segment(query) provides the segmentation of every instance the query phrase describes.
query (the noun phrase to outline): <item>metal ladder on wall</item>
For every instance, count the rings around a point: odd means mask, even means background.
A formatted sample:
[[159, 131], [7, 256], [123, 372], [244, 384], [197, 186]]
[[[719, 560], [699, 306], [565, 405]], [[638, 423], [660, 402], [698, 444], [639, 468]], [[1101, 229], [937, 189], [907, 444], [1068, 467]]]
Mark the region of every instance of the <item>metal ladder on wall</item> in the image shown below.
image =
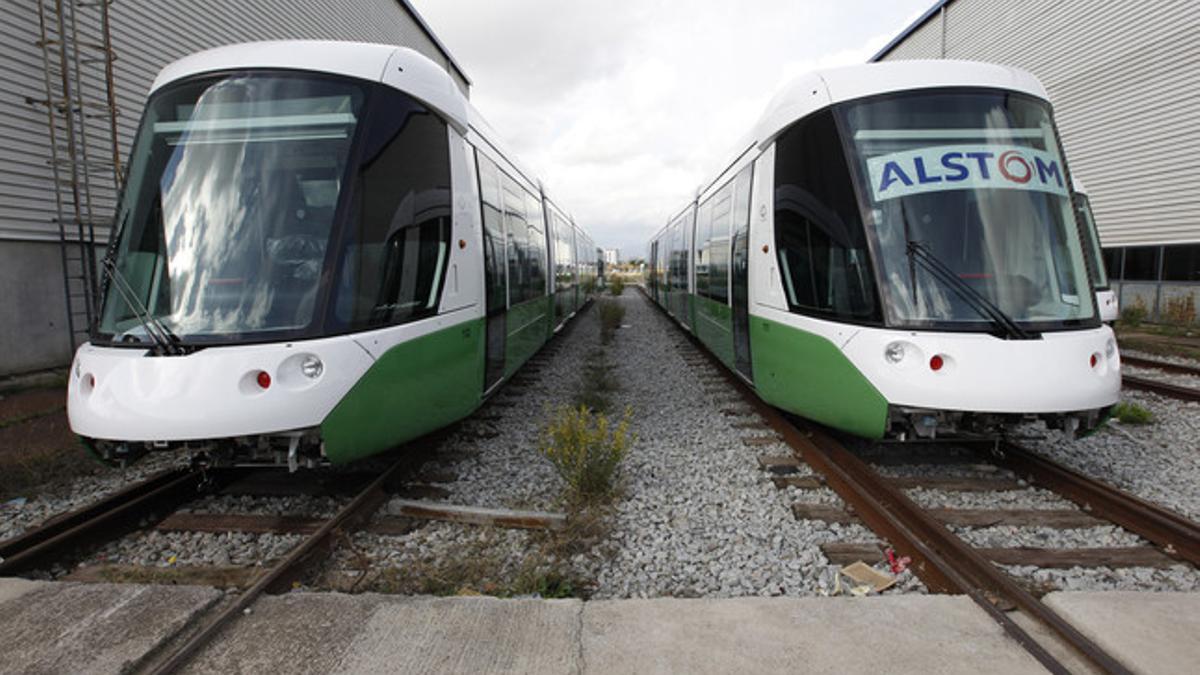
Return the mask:
[[49, 164], [53, 174], [57, 229], [59, 234], [71, 353], [87, 338], [98, 317], [100, 292], [96, 245], [96, 230], [110, 225], [121, 180], [113, 70], [115, 58], [110, 37], [109, 7], [114, 0], [37, 0], [40, 35], [38, 42], [44, 61], [45, 99], [29, 101], [46, 109], [50, 149]]

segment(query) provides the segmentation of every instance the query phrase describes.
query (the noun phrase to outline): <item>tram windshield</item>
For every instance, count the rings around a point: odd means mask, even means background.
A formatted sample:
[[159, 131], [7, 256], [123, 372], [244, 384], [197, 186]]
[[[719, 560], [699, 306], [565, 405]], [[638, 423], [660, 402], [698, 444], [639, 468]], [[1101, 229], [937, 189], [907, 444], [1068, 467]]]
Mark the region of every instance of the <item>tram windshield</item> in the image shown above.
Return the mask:
[[872, 244], [887, 324], [904, 327], [999, 331], [1010, 337], [1026, 337], [1025, 331], [1055, 330], [1093, 322], [1096, 315], [1066, 172], [1048, 104], [1035, 98], [993, 90], [945, 90], [892, 95], [841, 105], [840, 123], [858, 182], [866, 233]]
[[132, 155], [125, 195], [116, 219], [118, 234], [98, 330], [102, 339], [133, 343], [151, 341], [142, 315], [184, 340], [289, 332], [309, 325], [315, 318], [316, 298], [334, 226], [334, 214], [346, 175], [348, 157], [363, 106], [364, 88], [355, 82], [302, 75], [258, 72], [191, 80], [159, 90], [149, 101]]
[[109, 278], [95, 341], [136, 346], [151, 342], [166, 353], [179, 353], [178, 344], [260, 342], [343, 333], [420, 320], [436, 314], [449, 251], [451, 188], [447, 123], [410, 95], [391, 87], [351, 79], [283, 71], [250, 71], [188, 80], [164, 88], [150, 97], [132, 157], [130, 174], [116, 219], [117, 239], [104, 267]]

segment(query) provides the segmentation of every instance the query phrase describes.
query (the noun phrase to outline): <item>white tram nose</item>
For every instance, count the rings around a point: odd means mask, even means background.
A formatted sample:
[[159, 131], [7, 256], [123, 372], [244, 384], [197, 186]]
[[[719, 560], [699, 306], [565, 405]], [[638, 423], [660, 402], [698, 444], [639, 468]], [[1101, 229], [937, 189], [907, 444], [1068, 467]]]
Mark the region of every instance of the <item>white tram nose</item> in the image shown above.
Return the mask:
[[984, 334], [933, 333], [861, 330], [844, 347], [846, 353], [891, 404], [923, 408], [1002, 413], [1066, 412], [1101, 408], [1118, 402], [1121, 382], [1119, 353], [1111, 329], [1106, 326], [1090, 331], [1045, 332], [1040, 340], [1005, 340]]
[[68, 387], [68, 415], [73, 432], [89, 438], [129, 441], [172, 441], [197, 440], [279, 432], [318, 425], [373, 362], [371, 357], [351, 339], [342, 337], [288, 344], [212, 347], [184, 356], [150, 357], [144, 350], [83, 345], [76, 354]]

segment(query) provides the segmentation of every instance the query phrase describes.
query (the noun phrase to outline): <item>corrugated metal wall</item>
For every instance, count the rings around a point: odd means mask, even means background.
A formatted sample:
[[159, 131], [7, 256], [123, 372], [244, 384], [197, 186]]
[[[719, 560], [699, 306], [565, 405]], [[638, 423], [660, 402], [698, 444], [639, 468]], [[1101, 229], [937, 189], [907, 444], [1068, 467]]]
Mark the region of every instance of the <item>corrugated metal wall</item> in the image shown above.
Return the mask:
[[[115, 66], [121, 157], [127, 158], [148, 88], [159, 70], [169, 61], [206, 48], [238, 42], [271, 39], [335, 39], [396, 44], [411, 47], [446, 67], [466, 93], [468, 83], [402, 3], [393, 0], [207, 0], [203, 2], [163, 2], [159, 0], [116, 0], [111, 6], [111, 34], [117, 58]], [[29, 101], [45, 99], [42, 55], [36, 43], [39, 38], [37, 3], [33, 0], [15, 0], [0, 5], [0, 108], [0, 239], [57, 240], [48, 141], [46, 109]], [[100, 181], [93, 191], [97, 216], [111, 215], [114, 199], [111, 181]], [[80, 25], [81, 37], [95, 37], [98, 25]], [[61, 284], [60, 272], [51, 269], [45, 282]], [[103, 126], [95, 128], [96, 141], [107, 141]], [[106, 241], [108, 231], [100, 231], [98, 241]]]
[[[1189, 243], [1200, 241], [1200, 114], [1200, 5], [1196, 0], [1163, 0], [1155, 3], [1099, 2], [1092, 0], [956, 0], [945, 5], [946, 57], [996, 62], [1025, 68], [1038, 75], [1051, 95], [1073, 172], [1088, 188], [1104, 246]], [[886, 60], [939, 57], [941, 53], [941, 17], [937, 13], [882, 58]]]

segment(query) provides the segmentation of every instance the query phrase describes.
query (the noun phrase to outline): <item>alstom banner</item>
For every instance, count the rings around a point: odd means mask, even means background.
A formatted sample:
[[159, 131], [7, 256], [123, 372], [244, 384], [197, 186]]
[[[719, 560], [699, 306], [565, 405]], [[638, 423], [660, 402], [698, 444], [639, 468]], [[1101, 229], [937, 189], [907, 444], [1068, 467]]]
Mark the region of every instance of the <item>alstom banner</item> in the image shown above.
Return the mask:
[[879, 201], [921, 193], [974, 188], [997, 189], [1012, 189], [1047, 192], [1064, 196], [1068, 195], [1063, 167], [1057, 155], [1031, 148], [992, 144], [945, 145], [898, 152], [869, 158], [867, 162], [874, 198]]

